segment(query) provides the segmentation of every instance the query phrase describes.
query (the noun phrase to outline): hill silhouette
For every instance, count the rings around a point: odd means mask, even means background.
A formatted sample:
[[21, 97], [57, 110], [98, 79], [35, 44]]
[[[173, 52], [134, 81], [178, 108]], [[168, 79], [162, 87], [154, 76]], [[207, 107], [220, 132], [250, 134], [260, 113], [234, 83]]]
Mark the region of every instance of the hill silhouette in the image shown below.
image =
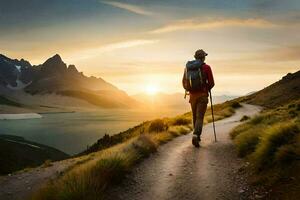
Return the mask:
[[55, 161], [69, 158], [69, 155], [61, 151], [51, 147], [33, 142], [25, 140], [24, 138], [18, 136], [6, 135], [0, 135], [0, 163], [1, 161], [0, 170], [0, 174], [6, 174], [14, 172], [25, 168], [38, 166], [42, 164], [47, 160]]
[[283, 105], [298, 99], [300, 98], [300, 71], [298, 71], [294, 73], [289, 73], [280, 80], [261, 90], [243, 98], [247, 103], [255, 104], [263, 106], [268, 108], [272, 108]]

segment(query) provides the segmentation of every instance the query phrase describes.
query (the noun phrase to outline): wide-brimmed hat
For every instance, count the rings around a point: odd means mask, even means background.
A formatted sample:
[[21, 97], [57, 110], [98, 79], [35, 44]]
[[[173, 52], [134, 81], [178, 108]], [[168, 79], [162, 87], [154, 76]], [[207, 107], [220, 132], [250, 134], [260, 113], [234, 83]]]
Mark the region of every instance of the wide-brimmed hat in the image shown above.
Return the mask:
[[202, 58], [208, 55], [203, 49], [200, 49], [196, 51], [194, 57], [197, 58]]

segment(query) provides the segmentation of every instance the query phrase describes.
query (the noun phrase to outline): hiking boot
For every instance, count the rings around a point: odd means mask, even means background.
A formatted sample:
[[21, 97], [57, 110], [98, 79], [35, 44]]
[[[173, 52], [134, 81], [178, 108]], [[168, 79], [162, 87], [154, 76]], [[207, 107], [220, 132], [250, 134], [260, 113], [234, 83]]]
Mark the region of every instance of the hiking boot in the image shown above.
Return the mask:
[[196, 147], [200, 147], [199, 142], [200, 141], [201, 141], [200, 137], [196, 135], [193, 135], [192, 142], [192, 144]]
[[201, 140], [200, 136], [197, 136], [198, 141], [200, 144]]

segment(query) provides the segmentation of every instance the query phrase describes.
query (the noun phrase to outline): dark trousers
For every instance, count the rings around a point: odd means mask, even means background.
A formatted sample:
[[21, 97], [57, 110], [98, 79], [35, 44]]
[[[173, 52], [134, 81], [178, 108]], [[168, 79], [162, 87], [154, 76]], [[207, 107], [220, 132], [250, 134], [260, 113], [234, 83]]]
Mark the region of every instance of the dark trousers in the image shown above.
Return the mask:
[[193, 117], [193, 123], [194, 129], [193, 134], [200, 136], [202, 132], [203, 123], [204, 117], [207, 107], [208, 101], [208, 97], [204, 96], [200, 96], [202, 97], [199, 97], [193, 101], [190, 102], [191, 104], [192, 113]]

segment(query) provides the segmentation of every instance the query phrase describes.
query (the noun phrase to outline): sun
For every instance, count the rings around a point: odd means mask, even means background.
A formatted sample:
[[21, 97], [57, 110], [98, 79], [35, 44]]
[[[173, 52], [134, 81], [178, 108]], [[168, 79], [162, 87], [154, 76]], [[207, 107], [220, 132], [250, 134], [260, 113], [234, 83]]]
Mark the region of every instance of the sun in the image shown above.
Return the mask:
[[155, 85], [148, 85], [146, 88], [146, 93], [149, 95], [153, 95], [157, 94], [158, 90], [158, 87]]

